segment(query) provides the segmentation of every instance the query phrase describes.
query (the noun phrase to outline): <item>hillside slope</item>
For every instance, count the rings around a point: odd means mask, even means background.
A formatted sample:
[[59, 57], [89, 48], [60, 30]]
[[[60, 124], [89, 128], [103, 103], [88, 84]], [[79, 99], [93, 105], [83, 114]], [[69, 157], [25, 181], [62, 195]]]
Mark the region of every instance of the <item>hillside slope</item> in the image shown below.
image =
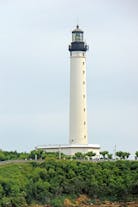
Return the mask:
[[2, 165], [0, 167], [0, 207], [23, 207], [34, 203], [37, 204], [48, 204], [52, 206], [58, 207], [62, 206], [66, 198], [72, 199], [76, 199], [80, 195], [84, 194], [88, 196], [92, 202], [97, 199], [104, 200], [117, 201], [121, 200], [126, 201], [136, 200], [138, 196], [138, 161], [120, 161], [110, 162], [108, 161], [95, 163], [91, 162], [86, 162], [63, 160], [49, 159], [44, 162], [40, 163], [33, 162], [23, 163], [14, 163]]

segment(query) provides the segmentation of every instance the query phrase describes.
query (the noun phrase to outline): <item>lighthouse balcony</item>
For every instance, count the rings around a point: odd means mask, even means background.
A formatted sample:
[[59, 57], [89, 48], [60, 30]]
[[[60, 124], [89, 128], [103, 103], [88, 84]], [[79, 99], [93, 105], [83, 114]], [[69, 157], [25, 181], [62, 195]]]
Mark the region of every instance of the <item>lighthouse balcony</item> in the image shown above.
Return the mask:
[[83, 42], [72, 42], [70, 46], [69, 44], [69, 51], [87, 51], [88, 49], [88, 45], [87, 45]]

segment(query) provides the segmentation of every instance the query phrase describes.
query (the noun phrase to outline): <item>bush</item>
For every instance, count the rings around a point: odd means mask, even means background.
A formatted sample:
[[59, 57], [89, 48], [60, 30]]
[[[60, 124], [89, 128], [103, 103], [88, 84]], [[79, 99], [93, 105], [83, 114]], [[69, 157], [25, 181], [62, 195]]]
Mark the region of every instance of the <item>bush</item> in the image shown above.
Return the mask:
[[50, 203], [51, 206], [52, 204], [52, 207], [63, 207], [64, 199], [60, 197], [56, 197], [55, 199], [54, 197]]

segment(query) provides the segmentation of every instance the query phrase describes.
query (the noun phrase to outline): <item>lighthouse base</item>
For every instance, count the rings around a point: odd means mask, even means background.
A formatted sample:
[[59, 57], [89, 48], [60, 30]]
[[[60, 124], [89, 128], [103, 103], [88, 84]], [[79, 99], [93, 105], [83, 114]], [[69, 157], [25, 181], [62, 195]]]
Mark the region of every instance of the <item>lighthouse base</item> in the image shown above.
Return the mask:
[[91, 151], [95, 153], [95, 155], [96, 153], [95, 158], [99, 158], [100, 156], [100, 146], [96, 144], [81, 145], [77, 145], [78, 144], [74, 145], [48, 145], [38, 146], [37, 145], [36, 150], [39, 149], [41, 149], [45, 151], [46, 152], [54, 152], [63, 153], [63, 154], [72, 156], [76, 154], [74, 153], [80, 152], [84, 154]]

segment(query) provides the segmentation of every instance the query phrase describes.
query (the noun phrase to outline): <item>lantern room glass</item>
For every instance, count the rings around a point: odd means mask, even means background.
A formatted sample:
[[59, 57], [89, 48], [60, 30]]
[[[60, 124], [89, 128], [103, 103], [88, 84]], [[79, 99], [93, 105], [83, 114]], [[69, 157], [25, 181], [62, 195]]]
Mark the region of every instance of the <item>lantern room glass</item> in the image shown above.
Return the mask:
[[74, 42], [78, 41], [76, 42], [83, 42], [83, 33], [81, 32], [74, 32], [76, 33], [72, 33], [72, 41]]

